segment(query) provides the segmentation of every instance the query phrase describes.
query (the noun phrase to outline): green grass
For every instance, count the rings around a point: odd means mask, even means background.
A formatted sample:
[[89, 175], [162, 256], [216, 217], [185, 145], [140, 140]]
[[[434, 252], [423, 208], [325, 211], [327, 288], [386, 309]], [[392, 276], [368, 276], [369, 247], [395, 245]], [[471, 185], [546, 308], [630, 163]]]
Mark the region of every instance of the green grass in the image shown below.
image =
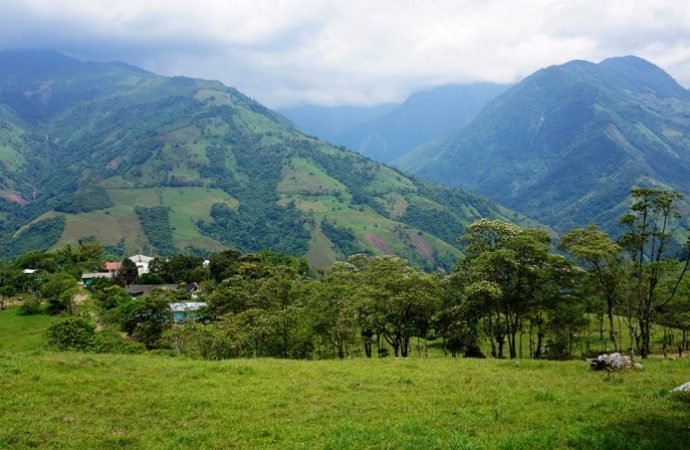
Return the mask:
[[667, 392], [690, 377], [690, 358], [675, 360], [647, 359], [644, 370], [609, 375], [591, 371], [584, 361], [558, 362], [454, 359], [437, 356], [426, 359], [359, 359], [324, 361], [299, 361], [263, 359], [210, 362], [154, 354], [118, 355], [47, 351], [44, 332], [56, 316], [18, 316], [15, 309], [0, 311], [0, 447], [6, 448], [326, 448], [331, 449], [392, 448], [502, 448], [665, 449], [684, 448], [690, 438], [688, 403], [667, 396]]
[[4, 352], [30, 352], [44, 349], [46, 345], [46, 340], [45, 333], [47, 329], [53, 322], [62, 318], [59, 316], [53, 316], [42, 314], [32, 315], [26, 316], [20, 315], [18, 307], [10, 307], [3, 311], [0, 311], [0, 355]]
[[0, 405], [0, 445], [8, 447], [108, 448], [112, 447], [163, 448], [190, 446], [204, 448], [524, 448], [683, 448], [690, 438], [687, 426], [690, 415], [687, 404], [667, 397], [664, 392], [687, 379], [690, 360], [648, 362], [645, 371], [617, 374], [611, 378], [589, 370], [584, 362], [550, 362], [447, 359], [316, 361], [248, 360], [207, 362], [148, 355], [43, 354], [36, 356], [6, 354], [0, 363], [3, 388]]
[[[183, 187], [181, 188], [154, 188], [108, 189], [108, 194], [116, 206], [107, 209], [80, 214], [65, 214], [66, 222], [65, 231], [55, 247], [59, 247], [72, 243], [85, 236], [93, 235], [105, 245], [116, 245], [120, 239], [124, 239], [127, 251], [134, 252], [148, 243], [138, 218], [134, 211], [135, 206], [153, 207], [158, 206], [166, 206], [170, 208], [170, 220], [174, 242], [181, 250], [190, 245], [206, 248], [213, 251], [225, 249], [223, 245], [208, 237], [201, 235], [196, 226], [196, 220], [210, 220], [210, 210], [213, 204], [218, 202], [226, 203], [235, 209], [239, 202], [219, 189], [196, 187]], [[46, 219], [56, 213], [48, 213], [41, 217]]]
[[332, 194], [338, 192], [345, 194], [348, 190], [342, 183], [330, 176], [315, 164], [307, 159], [295, 157], [290, 160], [289, 164], [284, 167], [281, 176], [281, 180], [277, 187], [278, 194], [310, 194], [319, 195]]

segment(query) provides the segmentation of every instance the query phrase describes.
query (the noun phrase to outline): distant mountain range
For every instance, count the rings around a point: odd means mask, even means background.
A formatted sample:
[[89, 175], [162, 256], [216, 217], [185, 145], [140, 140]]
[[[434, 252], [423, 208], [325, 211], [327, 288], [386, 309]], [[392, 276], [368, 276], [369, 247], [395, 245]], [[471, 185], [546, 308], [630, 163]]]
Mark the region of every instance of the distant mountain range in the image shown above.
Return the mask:
[[55, 52], [0, 52], [0, 249], [5, 256], [63, 245], [86, 239], [98, 239], [114, 253], [166, 255], [181, 252], [205, 253], [231, 246], [247, 252], [267, 248], [305, 256], [312, 264], [322, 268], [340, 257], [357, 252], [398, 254], [425, 268], [450, 268], [459, 253], [455, 239], [464, 225], [483, 216], [536, 225], [520, 215], [476, 195], [415, 180], [353, 152], [342, 150], [298, 131], [288, 120], [235, 90], [216, 82], [180, 77], [162, 77], [122, 63], [84, 63]]
[[308, 134], [338, 145], [338, 137], [349, 130], [389, 113], [401, 105], [392, 103], [372, 106], [339, 106], [329, 107], [313, 105], [307, 105], [278, 109], [277, 111], [294, 123], [299, 129]]
[[416, 150], [398, 159], [395, 164], [404, 170], [444, 184], [472, 190], [535, 218], [561, 231], [593, 222], [615, 231], [617, 219], [628, 206], [628, 191], [634, 187], [658, 187], [678, 190], [690, 195], [690, 93], [660, 68], [640, 58], [629, 56], [606, 59], [598, 65], [581, 60], [540, 70], [487, 104], [472, 122], [439, 144]]
[[[305, 108], [279, 110], [304, 131], [314, 134], [333, 143], [355, 150], [377, 161], [388, 163], [419, 146], [436, 141], [461, 128], [472, 120], [486, 103], [506, 90], [508, 85], [484, 83], [448, 85], [413, 94], [403, 104], [396, 107], [384, 105], [380, 108], [337, 107], [331, 108], [313, 106]], [[349, 114], [349, 122], [343, 119], [345, 113]], [[359, 117], [359, 124], [355, 119]]]

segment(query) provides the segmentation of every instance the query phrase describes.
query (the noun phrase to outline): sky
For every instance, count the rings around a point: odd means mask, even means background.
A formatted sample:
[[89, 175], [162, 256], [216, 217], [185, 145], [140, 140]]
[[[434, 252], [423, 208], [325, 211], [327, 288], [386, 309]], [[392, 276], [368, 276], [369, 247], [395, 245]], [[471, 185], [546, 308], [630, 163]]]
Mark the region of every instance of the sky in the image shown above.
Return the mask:
[[541, 68], [575, 59], [597, 62], [608, 57], [633, 54], [649, 60], [670, 73], [682, 86], [690, 87], [690, 2], [683, 0], [359, 0], [81, 0], [0, 0], [0, 49], [56, 49], [83, 60], [123, 61], [163, 75], [180, 75], [219, 80], [274, 108], [301, 104], [336, 105], [369, 105], [402, 101], [413, 92], [444, 84], [486, 81], [505, 83], [518, 81]]

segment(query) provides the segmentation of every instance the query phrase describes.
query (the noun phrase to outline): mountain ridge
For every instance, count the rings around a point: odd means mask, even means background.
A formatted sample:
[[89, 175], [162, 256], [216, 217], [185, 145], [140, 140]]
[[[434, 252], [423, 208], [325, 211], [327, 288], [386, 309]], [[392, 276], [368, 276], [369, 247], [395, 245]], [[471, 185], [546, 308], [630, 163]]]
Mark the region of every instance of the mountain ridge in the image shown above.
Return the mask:
[[675, 189], [690, 194], [690, 97], [689, 92], [658, 67], [640, 58], [630, 56], [607, 59], [598, 64], [576, 61], [539, 70], [486, 105], [473, 121], [444, 142], [417, 155], [412, 154], [396, 162], [399, 167], [434, 181], [475, 191], [528, 215], [535, 217], [561, 231], [595, 221], [609, 230], [616, 229], [616, 219], [628, 200], [629, 189], [638, 186], [652, 186]]
[[265, 247], [303, 256], [321, 268], [352, 251], [400, 255], [428, 269], [449, 269], [459, 252], [455, 239], [464, 225], [483, 216], [529, 224], [536, 223], [473, 194], [419, 182], [391, 168], [300, 133], [287, 119], [237, 91], [218, 82], [181, 77], [163, 77], [118, 63], [80, 63], [63, 66], [59, 57], [55, 72], [43, 68], [38, 76], [0, 77], [0, 226], [4, 232], [0, 244], [8, 255], [96, 238], [115, 253], [147, 252], [163, 256], [184, 251], [206, 253], [230, 246], [251, 252]]

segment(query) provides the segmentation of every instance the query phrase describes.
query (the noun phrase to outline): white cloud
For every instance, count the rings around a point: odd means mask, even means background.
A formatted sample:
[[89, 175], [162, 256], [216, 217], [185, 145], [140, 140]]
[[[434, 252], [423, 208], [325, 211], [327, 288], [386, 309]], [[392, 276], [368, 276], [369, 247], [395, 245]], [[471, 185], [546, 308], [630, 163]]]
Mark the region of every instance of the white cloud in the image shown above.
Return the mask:
[[307, 101], [325, 104], [397, 102], [416, 89], [449, 82], [486, 81], [513, 82], [542, 67], [575, 59], [599, 60], [613, 55], [636, 54], [660, 65], [687, 87], [690, 82], [690, 5], [677, 1], [586, 0], [484, 1], [462, 0], [428, 0], [423, 2], [404, 0], [331, 0], [195, 0], [128, 0], [112, 1], [0, 0], [0, 48], [27, 47], [54, 48], [89, 59], [119, 59], [165, 74], [180, 74], [218, 79], [236, 87], [271, 106]]

